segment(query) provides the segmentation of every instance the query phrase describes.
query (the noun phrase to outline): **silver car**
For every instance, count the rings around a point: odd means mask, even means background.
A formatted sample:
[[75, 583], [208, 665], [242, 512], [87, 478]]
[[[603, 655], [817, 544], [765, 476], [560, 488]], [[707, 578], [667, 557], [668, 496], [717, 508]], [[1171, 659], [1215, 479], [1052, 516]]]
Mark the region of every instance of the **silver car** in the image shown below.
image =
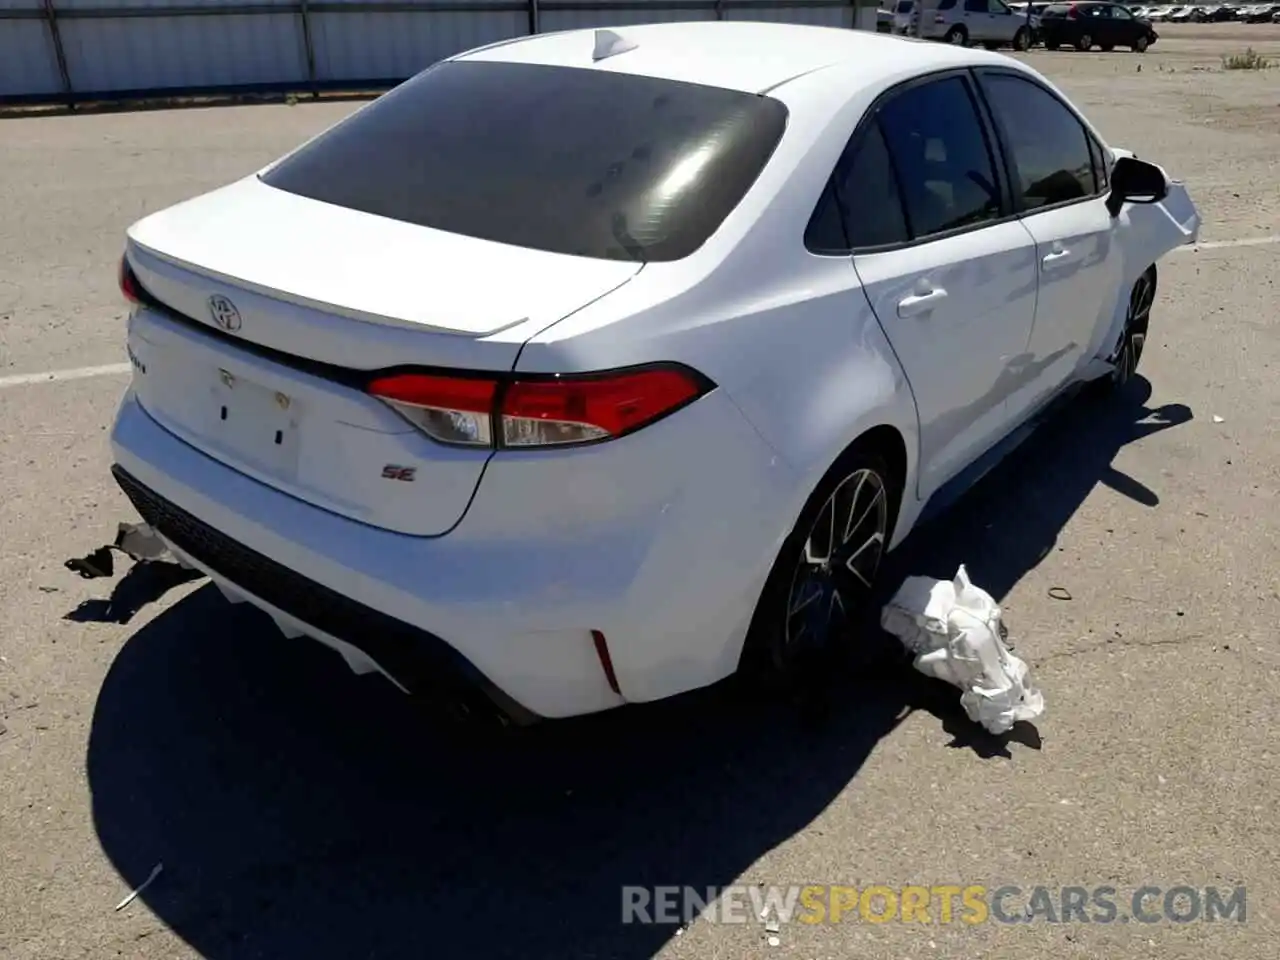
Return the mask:
[[[1010, 46], [1017, 50], [1026, 50], [1030, 45], [1033, 33], [1025, 12], [1016, 12], [1000, 0], [925, 0], [919, 7], [918, 35], [922, 38], [940, 40], [959, 45], [980, 44], [991, 47]], [[911, 32], [911, 23], [917, 19], [916, 11], [909, 6], [904, 16], [902, 8], [909, 0], [903, 0], [895, 11], [898, 15], [895, 25], [908, 24], [901, 32]]]

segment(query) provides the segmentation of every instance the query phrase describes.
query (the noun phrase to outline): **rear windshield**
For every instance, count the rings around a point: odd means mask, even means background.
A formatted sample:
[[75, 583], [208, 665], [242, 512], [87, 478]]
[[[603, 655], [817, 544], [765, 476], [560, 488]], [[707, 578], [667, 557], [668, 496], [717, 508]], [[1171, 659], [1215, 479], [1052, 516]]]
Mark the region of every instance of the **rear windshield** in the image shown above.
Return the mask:
[[775, 99], [718, 88], [598, 70], [520, 64], [461, 61], [442, 63], [411, 79], [292, 154], [261, 177], [270, 186], [327, 203], [445, 231], [546, 251], [613, 260], [666, 261], [684, 258], [705, 242], [750, 188], [780, 140], [786, 124], [787, 109]]

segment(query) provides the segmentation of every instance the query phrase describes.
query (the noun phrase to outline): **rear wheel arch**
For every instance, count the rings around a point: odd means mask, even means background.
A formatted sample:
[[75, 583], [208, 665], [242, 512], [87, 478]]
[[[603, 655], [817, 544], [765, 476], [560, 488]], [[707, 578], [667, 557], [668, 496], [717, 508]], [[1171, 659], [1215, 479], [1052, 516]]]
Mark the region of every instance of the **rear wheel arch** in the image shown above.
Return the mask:
[[793, 518], [774, 557], [754, 609], [739, 661], [740, 671], [757, 677], [767, 671], [771, 660], [771, 646], [775, 609], [785, 588], [798, 538], [806, 536], [806, 520], [836, 486], [857, 469], [870, 466], [887, 474], [884, 478], [888, 504], [886, 552], [898, 519], [911, 465], [906, 438], [896, 426], [883, 423], [864, 430], [841, 451], [807, 493], [803, 505]]

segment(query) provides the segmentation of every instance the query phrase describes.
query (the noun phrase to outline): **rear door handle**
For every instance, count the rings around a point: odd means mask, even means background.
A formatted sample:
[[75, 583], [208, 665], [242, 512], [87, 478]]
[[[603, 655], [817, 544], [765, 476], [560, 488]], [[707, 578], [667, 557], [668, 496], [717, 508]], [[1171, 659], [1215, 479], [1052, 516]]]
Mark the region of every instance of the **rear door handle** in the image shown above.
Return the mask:
[[1057, 248], [1042, 258], [1042, 264], [1046, 267], [1051, 267], [1055, 265], [1062, 264], [1069, 261], [1072, 255], [1070, 250], [1065, 248]]
[[904, 318], [921, 315], [930, 311], [936, 305], [946, 299], [948, 295], [945, 289], [937, 287], [925, 292], [907, 296], [898, 302], [898, 316]]

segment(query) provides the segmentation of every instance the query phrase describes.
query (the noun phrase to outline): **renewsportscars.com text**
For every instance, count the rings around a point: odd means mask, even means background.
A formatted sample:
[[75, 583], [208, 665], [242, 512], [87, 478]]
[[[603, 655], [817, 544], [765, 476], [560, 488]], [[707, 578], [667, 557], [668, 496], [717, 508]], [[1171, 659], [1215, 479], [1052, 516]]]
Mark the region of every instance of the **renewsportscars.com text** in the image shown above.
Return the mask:
[[872, 885], [861, 887], [838, 885], [769, 886], [739, 885], [698, 889], [678, 886], [622, 887], [622, 922], [628, 924], [687, 924], [698, 918], [714, 923], [753, 923], [769, 917], [784, 923], [822, 924], [843, 922], [928, 924], [1139, 923], [1247, 922], [1246, 887], [1227, 888], [1145, 884], [1125, 891], [1112, 886], [935, 885]]

